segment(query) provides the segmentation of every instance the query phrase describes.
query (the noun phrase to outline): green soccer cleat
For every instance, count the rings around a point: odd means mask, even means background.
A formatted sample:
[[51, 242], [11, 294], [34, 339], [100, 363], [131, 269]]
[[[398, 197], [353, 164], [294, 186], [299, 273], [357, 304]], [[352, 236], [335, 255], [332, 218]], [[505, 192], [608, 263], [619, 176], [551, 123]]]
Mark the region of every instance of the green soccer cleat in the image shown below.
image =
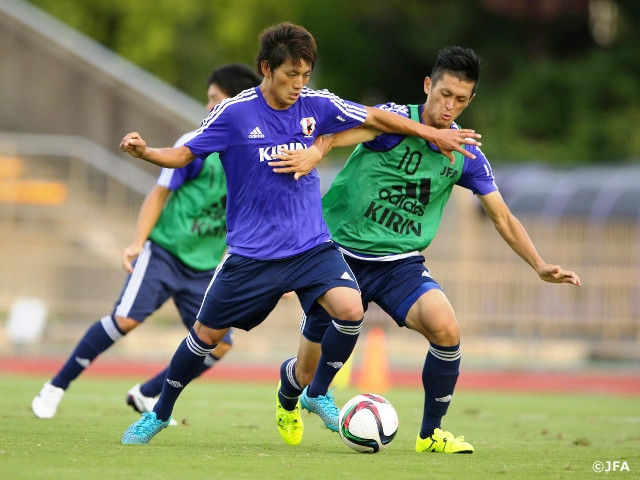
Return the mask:
[[280, 388], [280, 384], [279, 382], [276, 397], [276, 422], [278, 430], [285, 443], [292, 445], [298, 445], [302, 440], [304, 428], [303, 421], [300, 414], [300, 402], [297, 403], [295, 409], [291, 411], [284, 409], [280, 402], [278, 395], [278, 392]]
[[156, 413], [152, 411], [153, 412], [144, 412], [139, 420], [127, 428], [122, 437], [122, 444], [147, 444], [158, 433], [169, 425], [171, 419], [164, 421], [157, 419]]
[[300, 403], [303, 408], [320, 416], [326, 427], [332, 431], [338, 432], [338, 422], [340, 410], [337, 407], [335, 403], [335, 399], [329, 390], [325, 396], [320, 395], [316, 398], [310, 397], [307, 395], [308, 387], [305, 387], [300, 397]]
[[464, 453], [469, 454], [474, 452], [474, 447], [469, 443], [464, 441], [464, 437], [462, 436], [455, 437], [449, 432], [443, 431], [439, 428], [436, 428], [434, 432], [430, 437], [423, 439], [418, 435], [415, 448], [417, 452], [457, 453]]

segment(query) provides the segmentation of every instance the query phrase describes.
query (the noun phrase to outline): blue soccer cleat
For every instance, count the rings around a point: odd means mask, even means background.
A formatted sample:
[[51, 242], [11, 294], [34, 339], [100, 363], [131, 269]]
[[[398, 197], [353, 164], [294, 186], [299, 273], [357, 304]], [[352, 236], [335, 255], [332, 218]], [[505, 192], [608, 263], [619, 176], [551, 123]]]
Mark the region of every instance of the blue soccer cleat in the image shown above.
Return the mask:
[[320, 416], [326, 427], [334, 432], [338, 432], [339, 429], [338, 424], [339, 414], [340, 412], [335, 403], [335, 399], [329, 390], [325, 396], [321, 395], [316, 398], [310, 397], [307, 395], [308, 391], [308, 387], [305, 388], [300, 396], [300, 403], [303, 408]]
[[122, 437], [122, 444], [147, 444], [158, 433], [169, 425], [171, 419], [164, 421], [157, 419], [156, 413], [152, 411], [153, 412], [144, 412], [139, 420], [127, 428]]

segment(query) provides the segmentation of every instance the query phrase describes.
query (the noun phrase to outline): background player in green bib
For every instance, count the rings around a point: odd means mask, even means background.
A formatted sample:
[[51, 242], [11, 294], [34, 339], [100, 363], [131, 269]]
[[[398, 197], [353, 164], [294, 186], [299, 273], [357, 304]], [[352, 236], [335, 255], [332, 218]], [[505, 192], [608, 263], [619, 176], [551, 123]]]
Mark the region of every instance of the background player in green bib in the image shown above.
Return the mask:
[[[400, 325], [421, 333], [430, 343], [421, 375], [425, 394], [423, 418], [415, 446], [417, 452], [471, 453], [475, 450], [470, 443], [441, 429], [441, 422], [451, 401], [458, 376], [461, 356], [459, 327], [452, 307], [439, 285], [430, 275], [420, 252], [429, 246], [439, 226], [443, 211], [454, 185], [460, 185], [477, 195], [485, 211], [504, 240], [544, 281], [580, 285], [577, 274], [543, 261], [520, 222], [511, 214], [496, 187], [489, 164], [478, 146], [464, 146], [476, 156], [472, 160], [455, 151], [451, 161], [426, 142], [418, 138], [386, 134], [361, 127], [319, 139], [315, 145], [325, 155], [330, 148], [359, 143], [323, 199], [323, 213], [334, 241], [339, 245], [360, 286], [364, 308], [373, 300]], [[431, 75], [424, 80], [425, 104], [406, 106], [391, 103], [379, 106], [436, 128], [458, 128], [454, 121], [474, 98], [479, 78], [480, 61], [474, 51], [458, 47], [441, 49]], [[319, 357], [319, 341], [322, 337], [322, 327], [330, 321], [320, 309], [314, 309], [301, 322], [302, 337], [297, 358], [286, 360], [281, 367], [281, 391], [284, 396], [294, 397], [310, 382]], [[272, 164], [276, 171], [306, 173], [318, 162], [318, 155], [311, 160], [312, 149], [305, 153], [288, 151]]]
[[[140, 324], [171, 297], [187, 330], [191, 328], [210, 280], [226, 249], [226, 180], [218, 155], [213, 154], [204, 159], [198, 159], [185, 167], [177, 169], [162, 169], [156, 184], [146, 197], [140, 210], [134, 240], [122, 253], [123, 266], [130, 273], [112, 313], [95, 322], [85, 333], [62, 368], [42, 389], [32, 402], [32, 410], [38, 418], [53, 418], [67, 388], [95, 358]], [[214, 70], [209, 77], [207, 94], [209, 111], [220, 102], [260, 83], [261, 79], [250, 67], [242, 64], [229, 64]], [[165, 369], [153, 378], [130, 389], [126, 398], [129, 405], [139, 412], [152, 411], [167, 374]], [[208, 356], [200, 373], [211, 367], [232, 348], [232, 330], [224, 338]], [[194, 135], [195, 131], [184, 135], [175, 143], [180, 146]]]

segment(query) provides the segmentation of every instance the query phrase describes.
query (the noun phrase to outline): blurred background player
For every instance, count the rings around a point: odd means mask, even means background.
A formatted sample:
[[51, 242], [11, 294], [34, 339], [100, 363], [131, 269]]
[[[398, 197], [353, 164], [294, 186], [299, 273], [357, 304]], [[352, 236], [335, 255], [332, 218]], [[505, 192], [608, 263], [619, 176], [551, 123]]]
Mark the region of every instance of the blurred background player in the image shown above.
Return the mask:
[[[204, 160], [199, 158], [182, 168], [162, 169], [155, 185], [144, 200], [140, 210], [134, 240], [122, 253], [123, 267], [130, 273], [112, 313], [99, 320], [88, 329], [58, 373], [46, 383], [32, 403], [33, 413], [40, 418], [53, 418], [67, 388], [91, 363], [94, 359], [143, 322], [170, 298], [174, 301], [183, 323], [188, 330], [192, 327], [209, 282], [226, 249], [226, 180], [218, 155], [213, 153]], [[229, 64], [213, 70], [209, 78], [207, 111], [211, 110], [220, 102], [260, 83], [261, 79], [250, 67], [242, 64]], [[167, 374], [165, 370], [141, 385], [137, 384], [127, 393], [126, 402], [140, 413], [152, 410]], [[199, 374], [204, 372], [224, 356], [232, 347], [232, 331], [230, 330], [207, 357]], [[183, 135], [176, 143], [177, 147], [194, 136], [195, 131]]]
[[[415, 448], [417, 452], [473, 453], [473, 445], [441, 428], [441, 422], [451, 402], [458, 377], [461, 357], [459, 325], [452, 307], [438, 283], [432, 278], [421, 253], [432, 242], [440, 223], [443, 211], [454, 185], [462, 186], [477, 195], [484, 210], [503, 239], [545, 282], [581, 285], [577, 275], [556, 265], [546, 263], [538, 254], [522, 224], [511, 213], [497, 189], [488, 161], [478, 146], [464, 146], [476, 156], [473, 160], [455, 151], [454, 164], [421, 138], [387, 134], [362, 127], [319, 139], [316, 144], [325, 155], [332, 146], [347, 146], [359, 143], [323, 198], [323, 213], [333, 239], [338, 245], [359, 283], [365, 311], [369, 302], [375, 302], [401, 326], [417, 331], [430, 342], [422, 372], [424, 395], [423, 417]], [[421, 105], [399, 105], [389, 103], [379, 107], [440, 129], [459, 129], [454, 122], [475, 96], [480, 70], [480, 61], [474, 50], [449, 46], [440, 51], [431, 75], [424, 80], [425, 103]], [[320, 340], [330, 320], [321, 309], [313, 308], [301, 324], [302, 335], [298, 356], [284, 362], [281, 368], [280, 394], [290, 398], [300, 397], [301, 405], [305, 409], [305, 393], [299, 388], [309, 383], [320, 355]], [[283, 162], [272, 162], [271, 166], [286, 166], [296, 159], [279, 155]], [[335, 407], [333, 424], [336, 430], [339, 410]], [[286, 167], [279, 172], [290, 172], [294, 170]], [[297, 379], [298, 385], [292, 385], [291, 378]], [[287, 151], [293, 157], [297, 152]]]

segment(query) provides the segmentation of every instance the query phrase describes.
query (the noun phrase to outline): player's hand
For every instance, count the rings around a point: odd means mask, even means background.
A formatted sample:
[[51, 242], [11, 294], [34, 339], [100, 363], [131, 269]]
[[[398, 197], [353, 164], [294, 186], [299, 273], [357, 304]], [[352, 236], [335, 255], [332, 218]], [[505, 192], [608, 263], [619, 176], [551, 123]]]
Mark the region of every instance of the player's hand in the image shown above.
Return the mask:
[[132, 263], [139, 255], [142, 250], [141, 246], [134, 245], [130, 245], [123, 250], [122, 255], [122, 264], [124, 269], [129, 273], [133, 273], [133, 267]]
[[559, 265], [545, 264], [538, 268], [537, 273], [542, 280], [552, 283], [567, 283], [579, 286], [581, 285], [580, 278], [572, 271], [567, 271], [558, 266]]
[[295, 150], [282, 149], [271, 157], [279, 160], [267, 162], [273, 168], [274, 173], [294, 173], [294, 179], [297, 180], [311, 172], [316, 166], [322, 158], [322, 154], [317, 147], [313, 146], [305, 149]]
[[143, 158], [146, 151], [146, 142], [142, 138], [138, 132], [133, 132], [125, 135], [122, 140], [120, 144], [120, 149], [136, 158]]
[[447, 129], [439, 129], [435, 139], [432, 141], [442, 154], [448, 157], [452, 166], [455, 162], [453, 151], [458, 152], [469, 158], [475, 159], [475, 155], [465, 149], [463, 145], [468, 145], [481, 146], [482, 144], [475, 139], [481, 138], [481, 135], [470, 129]]

